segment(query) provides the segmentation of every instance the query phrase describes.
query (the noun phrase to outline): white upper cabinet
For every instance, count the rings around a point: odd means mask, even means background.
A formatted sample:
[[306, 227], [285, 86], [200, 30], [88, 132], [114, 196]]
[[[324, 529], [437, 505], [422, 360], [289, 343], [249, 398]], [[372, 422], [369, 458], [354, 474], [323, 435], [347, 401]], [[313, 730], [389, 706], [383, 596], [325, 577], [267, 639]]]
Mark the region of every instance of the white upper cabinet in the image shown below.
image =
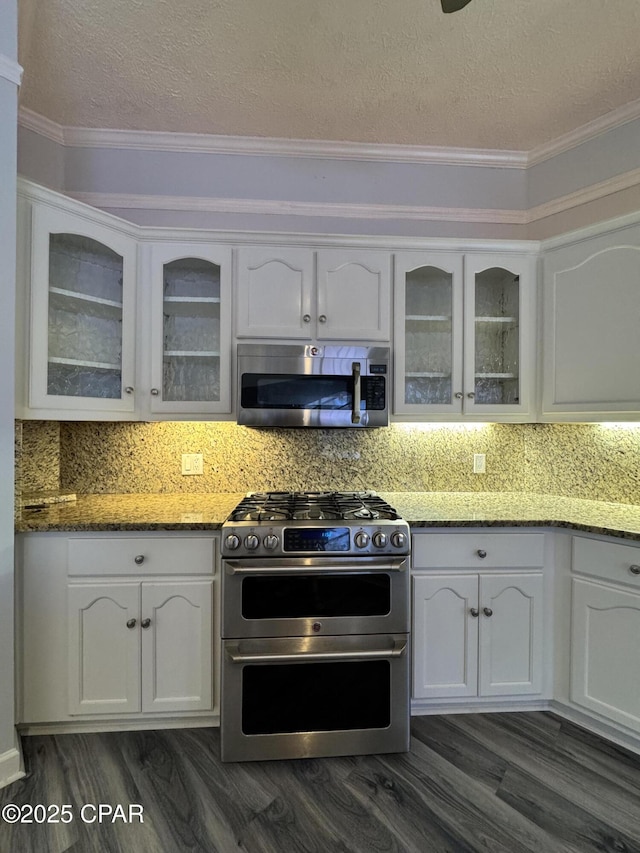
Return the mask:
[[637, 419], [640, 414], [640, 359], [637, 339], [640, 326], [640, 226], [632, 225], [548, 252], [544, 258], [543, 312], [543, 374], [542, 417], [546, 420], [590, 420]]
[[237, 337], [292, 339], [347, 340], [390, 340], [390, 254], [384, 251], [319, 249], [316, 254], [312, 249], [279, 247], [241, 247], [238, 254]]
[[155, 243], [145, 248], [145, 272], [149, 279], [145, 291], [151, 294], [151, 343], [147, 349], [150, 354], [150, 384], [146, 396], [150, 413], [197, 414], [230, 411], [231, 293], [231, 249], [204, 244]]
[[318, 251], [317, 262], [317, 336], [322, 339], [363, 340], [390, 340], [391, 258], [389, 252], [369, 250], [327, 250]]
[[395, 350], [396, 354], [395, 413], [440, 419], [458, 417], [498, 420], [526, 420], [532, 417], [535, 363], [533, 348], [535, 320], [535, 258], [531, 256], [410, 252], [397, 255], [395, 267]]
[[136, 243], [106, 217], [83, 215], [44, 205], [33, 205], [29, 322], [30, 346], [28, 380], [28, 407], [47, 417], [68, 417], [71, 411], [75, 416], [106, 417], [119, 413], [130, 417], [135, 409], [135, 313]]

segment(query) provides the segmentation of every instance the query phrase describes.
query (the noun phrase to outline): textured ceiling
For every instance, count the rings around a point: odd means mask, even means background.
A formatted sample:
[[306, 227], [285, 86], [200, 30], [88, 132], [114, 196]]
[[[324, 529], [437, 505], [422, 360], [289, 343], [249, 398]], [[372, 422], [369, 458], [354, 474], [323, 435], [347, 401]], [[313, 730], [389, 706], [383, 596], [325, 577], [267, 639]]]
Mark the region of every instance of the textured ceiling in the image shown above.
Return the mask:
[[640, 0], [474, 0], [462, 11], [444, 16], [438, 0], [20, 0], [19, 59], [25, 69], [20, 104], [65, 126], [501, 149], [530, 150], [640, 97]]

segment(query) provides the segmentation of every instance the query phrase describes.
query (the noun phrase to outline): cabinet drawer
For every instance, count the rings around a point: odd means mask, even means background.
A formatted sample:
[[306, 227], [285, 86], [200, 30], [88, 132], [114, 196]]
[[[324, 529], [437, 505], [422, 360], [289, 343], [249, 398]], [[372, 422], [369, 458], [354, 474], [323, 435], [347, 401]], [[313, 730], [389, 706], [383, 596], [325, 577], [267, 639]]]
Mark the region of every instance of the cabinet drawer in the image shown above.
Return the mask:
[[412, 564], [414, 569], [431, 568], [496, 568], [541, 567], [544, 563], [544, 534], [498, 534], [476, 532], [472, 533], [430, 533], [413, 535], [413, 553]]
[[637, 574], [631, 569], [640, 567], [640, 548], [617, 543], [573, 537], [572, 544], [572, 567], [573, 571], [595, 576], [607, 580], [622, 583], [628, 583], [640, 587], [640, 570]]
[[68, 572], [69, 576], [122, 575], [152, 575], [213, 574], [215, 565], [215, 539], [205, 537], [189, 538], [177, 536], [139, 537], [84, 537], [70, 538], [68, 546]]

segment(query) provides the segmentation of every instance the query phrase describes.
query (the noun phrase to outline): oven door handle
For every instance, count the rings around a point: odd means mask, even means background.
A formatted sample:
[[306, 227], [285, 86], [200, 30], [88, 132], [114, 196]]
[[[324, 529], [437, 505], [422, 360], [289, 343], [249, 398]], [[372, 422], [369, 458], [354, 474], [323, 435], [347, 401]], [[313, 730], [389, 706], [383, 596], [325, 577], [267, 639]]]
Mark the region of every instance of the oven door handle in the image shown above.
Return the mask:
[[280, 663], [287, 662], [353, 660], [390, 658], [398, 658], [406, 655], [408, 642], [404, 639], [400, 641], [394, 640], [391, 645], [386, 645], [379, 648], [370, 648], [363, 650], [320, 651], [316, 652], [302, 651], [288, 651], [284, 650], [280, 653], [244, 653], [239, 650], [239, 643], [225, 643], [225, 654], [232, 663]]
[[360, 423], [361, 417], [360, 413], [361, 399], [361, 366], [359, 362], [352, 362], [353, 393], [353, 397], [351, 421], [355, 424]]
[[407, 559], [390, 560], [373, 563], [367, 562], [366, 558], [358, 558], [347, 565], [306, 565], [300, 560], [294, 567], [271, 561], [260, 562], [252, 560], [248, 566], [239, 561], [225, 560], [224, 563], [227, 574], [236, 575], [268, 575], [285, 573], [289, 575], [346, 574], [381, 572], [404, 572], [407, 567]]

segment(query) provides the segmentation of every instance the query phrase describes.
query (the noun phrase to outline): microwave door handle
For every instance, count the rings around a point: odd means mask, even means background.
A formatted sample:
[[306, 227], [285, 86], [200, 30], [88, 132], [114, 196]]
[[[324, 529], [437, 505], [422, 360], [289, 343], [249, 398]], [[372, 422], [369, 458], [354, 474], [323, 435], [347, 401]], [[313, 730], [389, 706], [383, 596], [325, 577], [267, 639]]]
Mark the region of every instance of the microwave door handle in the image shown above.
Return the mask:
[[353, 389], [353, 397], [351, 421], [355, 424], [359, 423], [361, 418], [360, 414], [361, 396], [361, 367], [359, 362], [353, 362], [352, 365]]

